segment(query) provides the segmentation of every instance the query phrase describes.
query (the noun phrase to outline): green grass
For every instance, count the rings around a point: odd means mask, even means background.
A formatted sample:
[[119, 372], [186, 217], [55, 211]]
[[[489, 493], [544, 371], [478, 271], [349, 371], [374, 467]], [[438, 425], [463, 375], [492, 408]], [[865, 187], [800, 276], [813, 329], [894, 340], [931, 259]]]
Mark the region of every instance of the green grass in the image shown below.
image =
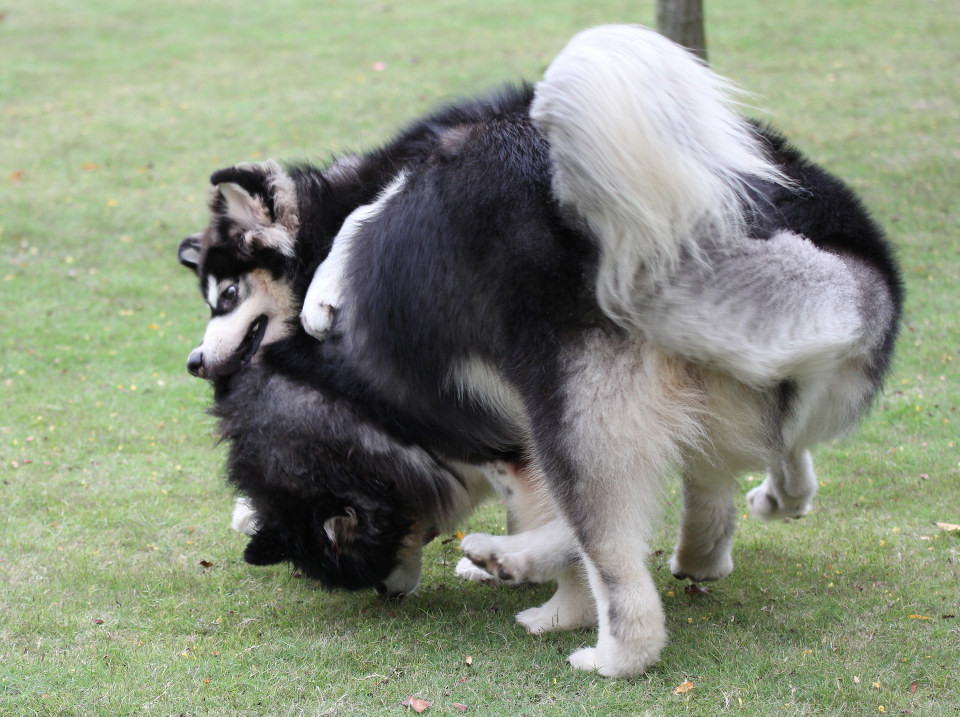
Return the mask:
[[[858, 433], [817, 452], [822, 491], [812, 516], [789, 525], [742, 522], [734, 555], [738, 569], [704, 596], [688, 597], [666, 568], [678, 511], [673, 489], [654, 564], [672, 639], [660, 663], [641, 679], [613, 681], [571, 671], [564, 656], [595, 638], [591, 632], [531, 638], [513, 623], [513, 613], [547, 598], [550, 588], [493, 589], [459, 582], [452, 574], [456, 542], [431, 546], [421, 590], [403, 602], [384, 602], [369, 594], [327, 594], [283, 568], [258, 569], [240, 562], [244, 539], [227, 528], [231, 500], [207, 407], [210, 391], [183, 368], [207, 318], [192, 278], [174, 260], [178, 240], [203, 225], [207, 174], [220, 166], [267, 156], [323, 161], [336, 151], [370, 148], [436, 102], [513, 80], [534, 79], [572, 33], [587, 25], [613, 21], [653, 22], [653, 3], [621, 0], [505, 2], [233, 2], [35, 0], [0, 5], [0, 547], [0, 714], [180, 714], [195, 715], [404, 714], [408, 694], [434, 701], [428, 714], [459, 714], [453, 703], [467, 704], [467, 714], [958, 714], [959, 614], [960, 536], [936, 529], [935, 521], [960, 522], [960, 453], [957, 448], [960, 253], [957, 236], [960, 177], [960, 99], [955, 88], [960, 18], [951, 0], [907, 6], [893, 0], [806, 3], [708, 2], [708, 38], [713, 65], [756, 94], [754, 101], [806, 151], [855, 186], [898, 245], [910, 291], [903, 337], [887, 391]], [[480, 511], [465, 529], [499, 530], [503, 517], [496, 506]], [[672, 693], [686, 679], [696, 686], [685, 694]]]

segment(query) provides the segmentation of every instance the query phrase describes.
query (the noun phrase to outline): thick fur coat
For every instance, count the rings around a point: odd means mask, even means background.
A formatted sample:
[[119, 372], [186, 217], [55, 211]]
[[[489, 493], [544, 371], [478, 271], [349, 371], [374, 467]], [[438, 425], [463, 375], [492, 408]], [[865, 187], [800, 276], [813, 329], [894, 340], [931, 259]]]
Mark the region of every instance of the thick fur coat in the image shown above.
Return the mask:
[[[301, 322], [320, 342], [309, 341], [296, 326], [262, 351], [261, 370], [312, 388], [317, 413], [337, 402], [355, 446], [365, 442], [355, 414], [400, 444], [430, 455], [433, 476], [450, 460], [477, 462], [502, 459], [524, 462], [548, 495], [555, 518], [528, 535], [506, 536], [531, 565], [556, 553], [580, 556], [589, 590], [571, 589], [524, 622], [547, 629], [554, 611], [562, 628], [583, 622], [583, 595], [588, 594], [598, 626], [597, 645], [572, 654], [573, 666], [612, 675], [636, 675], [654, 663], [666, 641], [663, 610], [646, 564], [662, 479], [674, 470], [684, 475], [684, 508], [671, 571], [697, 580], [722, 578], [730, 572], [737, 474], [766, 468], [767, 480], [747, 495], [751, 512], [760, 517], [796, 517], [808, 511], [818, 486], [808, 449], [851, 428], [870, 404], [889, 365], [903, 299], [899, 274], [890, 247], [851, 191], [769, 131], [735, 114], [726, 83], [681, 49], [642, 28], [613, 26], [586, 31], [572, 40], [537, 85], [456, 106], [423, 120], [385, 149], [322, 169], [248, 165], [214, 176], [213, 228], [181, 252], [199, 272], [202, 288], [222, 285], [205, 278], [203, 255], [245, 242], [252, 253], [269, 252], [282, 264], [273, 275], [292, 290], [284, 312], [300, 303], [304, 266], [324, 258], [304, 296]], [[263, 490], [264, 532], [293, 517], [323, 543], [323, 523], [292, 510], [302, 498], [317, 512], [311, 476], [282, 483], [305, 490]], [[194, 371], [214, 378], [236, 363], [235, 353], [222, 359], [206, 339], [191, 358]], [[320, 472], [323, 491], [346, 494], [380, 468], [357, 462], [343, 484]], [[478, 563], [498, 559], [500, 544], [490, 535], [463, 544]], [[312, 552], [327, 564], [338, 558], [307, 541], [282, 553], [299, 564]], [[230, 461], [235, 483], [254, 491], [258, 477], [236, 478], [247, 463], [273, 459], [250, 454]], [[324, 443], [335, 429], [322, 417], [300, 433]], [[241, 335], [255, 346], [266, 330], [253, 312]], [[254, 428], [241, 418], [231, 440], [232, 456]], [[266, 382], [242, 388], [265, 400]], [[399, 470], [401, 486], [424, 477]], [[566, 623], [562, 615], [571, 604], [582, 614]], [[293, 401], [272, 397], [277, 414]], [[227, 424], [241, 410], [225, 402]], [[213, 312], [219, 291], [206, 289]]]

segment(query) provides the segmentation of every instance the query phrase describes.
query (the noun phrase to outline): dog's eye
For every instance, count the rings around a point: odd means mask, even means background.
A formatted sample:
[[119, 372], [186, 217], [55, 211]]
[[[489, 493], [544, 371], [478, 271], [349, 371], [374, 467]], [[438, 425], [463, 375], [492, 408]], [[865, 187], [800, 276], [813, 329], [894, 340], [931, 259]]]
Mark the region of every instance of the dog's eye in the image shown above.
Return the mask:
[[217, 309], [221, 312], [230, 312], [235, 306], [238, 299], [238, 288], [236, 284], [231, 284], [222, 291], [219, 298]]

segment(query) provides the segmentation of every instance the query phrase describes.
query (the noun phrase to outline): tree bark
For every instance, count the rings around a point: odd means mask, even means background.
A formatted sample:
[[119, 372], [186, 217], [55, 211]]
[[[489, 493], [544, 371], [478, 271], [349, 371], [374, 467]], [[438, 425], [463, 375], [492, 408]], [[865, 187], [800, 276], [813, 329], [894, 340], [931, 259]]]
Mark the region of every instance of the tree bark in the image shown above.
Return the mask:
[[685, 47], [705, 61], [707, 60], [706, 41], [704, 25], [703, 0], [657, 0], [657, 23], [659, 32], [675, 42]]

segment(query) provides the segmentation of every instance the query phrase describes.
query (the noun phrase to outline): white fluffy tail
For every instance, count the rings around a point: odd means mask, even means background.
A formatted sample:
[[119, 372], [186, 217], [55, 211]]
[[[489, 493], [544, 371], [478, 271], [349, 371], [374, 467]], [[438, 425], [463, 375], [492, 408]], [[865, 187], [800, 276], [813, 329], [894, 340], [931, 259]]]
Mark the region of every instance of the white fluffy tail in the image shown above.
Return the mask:
[[778, 170], [768, 161], [751, 125], [734, 111], [733, 86], [682, 48], [653, 31], [637, 26], [613, 25], [589, 29], [574, 37], [548, 68], [542, 81], [537, 84], [531, 117], [550, 142], [554, 193], [561, 203], [573, 209], [595, 235], [601, 247], [597, 294], [601, 308], [618, 323], [635, 328], [642, 294], [667, 276], [681, 256], [697, 257], [698, 240], [708, 238], [715, 244], [741, 234], [745, 206], [749, 206], [746, 183], [755, 178], [787, 183]]

